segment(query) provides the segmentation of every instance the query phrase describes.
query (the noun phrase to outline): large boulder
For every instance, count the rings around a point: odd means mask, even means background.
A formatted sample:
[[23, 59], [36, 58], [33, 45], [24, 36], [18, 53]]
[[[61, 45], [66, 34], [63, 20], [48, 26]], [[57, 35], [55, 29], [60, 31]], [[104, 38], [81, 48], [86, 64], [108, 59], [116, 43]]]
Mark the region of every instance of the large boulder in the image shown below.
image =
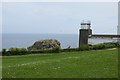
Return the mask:
[[37, 41], [31, 46], [27, 48], [29, 51], [38, 51], [51, 50], [59, 50], [61, 48], [60, 43], [58, 40], [54, 39], [46, 39], [48, 40], [43, 40]]

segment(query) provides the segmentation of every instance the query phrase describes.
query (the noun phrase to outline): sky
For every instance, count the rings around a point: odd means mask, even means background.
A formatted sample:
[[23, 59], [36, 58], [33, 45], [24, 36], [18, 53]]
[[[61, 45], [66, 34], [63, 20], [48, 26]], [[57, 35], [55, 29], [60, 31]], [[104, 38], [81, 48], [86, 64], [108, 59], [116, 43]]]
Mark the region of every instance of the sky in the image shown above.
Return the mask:
[[0, 0], [0, 1], [5, 2], [119, 2], [119, 0]]
[[65, 34], [78, 34], [78, 30], [80, 29], [80, 24], [84, 19], [85, 21], [90, 20], [92, 24], [91, 27], [92, 31], [93, 29], [93, 34], [117, 34], [118, 16], [118, 3], [116, 2], [4, 2], [2, 5], [2, 32], [5, 33], [39, 33], [44, 34], [48, 33]]
[[[118, 30], [117, 34], [120, 35], [120, 17], [119, 15], [118, 17]], [[118, 14], [120, 15], [120, 1], [118, 4]]]

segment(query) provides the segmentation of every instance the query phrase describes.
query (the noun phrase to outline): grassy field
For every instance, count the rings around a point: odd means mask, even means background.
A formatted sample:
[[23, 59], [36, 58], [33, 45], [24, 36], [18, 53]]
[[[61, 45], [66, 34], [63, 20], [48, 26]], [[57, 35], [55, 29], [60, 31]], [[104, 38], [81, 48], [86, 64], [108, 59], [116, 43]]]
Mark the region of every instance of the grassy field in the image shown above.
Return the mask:
[[3, 62], [2, 66], [3, 66], [2, 74], [3, 78], [116, 78], [117, 76], [118, 64], [117, 51], [116, 49], [114, 50], [101, 50], [91, 51], [67, 52], [47, 54], [36, 54], [17, 56], [4, 56], [3, 58]]
[[2, 77], [2, 56], [0, 56], [0, 80]]

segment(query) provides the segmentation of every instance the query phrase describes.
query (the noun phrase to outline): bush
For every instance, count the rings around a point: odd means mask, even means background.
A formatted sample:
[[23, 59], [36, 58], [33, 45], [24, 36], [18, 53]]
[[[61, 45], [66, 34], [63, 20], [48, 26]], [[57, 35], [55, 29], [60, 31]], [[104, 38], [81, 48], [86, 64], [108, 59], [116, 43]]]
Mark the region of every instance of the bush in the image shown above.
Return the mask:
[[28, 54], [33, 53], [31, 54], [38, 53], [48, 53], [61, 52], [65, 52], [78, 51], [94, 50], [104, 49], [111, 48], [120, 47], [120, 44], [119, 43], [115, 43], [109, 42], [108, 43], [104, 43], [93, 45], [84, 45], [79, 48], [73, 48], [61, 49], [61, 47], [59, 46], [54, 47], [53, 49], [41, 50], [37, 50], [29, 51], [25, 48], [10, 48], [9, 51], [5, 51], [7, 50], [5, 49], [2, 50], [2, 55], [8, 55], [6, 56], [13, 55], [21, 55]]
[[119, 42], [115, 42], [117, 43], [114, 43], [117, 48], [120, 48], [120, 43]]
[[90, 45], [90, 49], [96, 50], [101, 49], [113, 48], [117, 47], [116, 48], [120, 46], [118, 43], [109, 42], [107, 43], [102, 43], [91, 46]]
[[80, 47], [79, 50], [82, 51], [86, 50], [90, 50], [90, 49], [88, 45], [84, 45]]
[[2, 54], [3, 56], [6, 55], [6, 49], [2, 49]]
[[9, 53], [12, 55], [21, 55], [29, 53], [28, 52], [26, 48], [10, 48], [8, 52]]
[[107, 43], [104, 43], [106, 49], [107, 48], [112, 48], [117, 47], [116, 43], [112, 43], [111, 42]]
[[64, 52], [70, 52], [75, 51], [79, 51], [79, 49], [77, 48], [68, 48], [66, 49], [62, 49], [59, 51]]
[[103, 44], [95, 44], [97, 45], [93, 45], [92, 48], [93, 49], [95, 50], [100, 49], [105, 49], [105, 45]]
[[60, 46], [56, 46], [55, 49], [54, 47], [52, 51], [55, 52], [59, 52], [61, 48]]

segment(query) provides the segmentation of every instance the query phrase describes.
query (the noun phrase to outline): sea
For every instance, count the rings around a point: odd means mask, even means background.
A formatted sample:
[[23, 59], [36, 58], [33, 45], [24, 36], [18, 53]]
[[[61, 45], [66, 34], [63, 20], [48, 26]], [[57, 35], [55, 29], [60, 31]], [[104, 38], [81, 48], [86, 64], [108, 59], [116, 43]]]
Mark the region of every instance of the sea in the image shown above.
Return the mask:
[[[77, 48], [79, 43], [79, 35], [77, 34], [2, 34], [2, 39], [0, 39], [0, 43], [2, 40], [2, 45], [0, 46], [0, 50], [4, 49], [2, 48], [8, 49], [13, 47], [14, 48], [26, 48], [34, 44], [35, 41], [49, 39], [58, 39], [56, 40], [60, 41], [61, 45], [61, 48], [64, 49], [69, 47], [70, 46], [72, 48]], [[108, 38], [89, 38], [88, 43], [91, 44], [95, 44], [107, 42], [116, 42], [117, 40], [118, 39]]]

